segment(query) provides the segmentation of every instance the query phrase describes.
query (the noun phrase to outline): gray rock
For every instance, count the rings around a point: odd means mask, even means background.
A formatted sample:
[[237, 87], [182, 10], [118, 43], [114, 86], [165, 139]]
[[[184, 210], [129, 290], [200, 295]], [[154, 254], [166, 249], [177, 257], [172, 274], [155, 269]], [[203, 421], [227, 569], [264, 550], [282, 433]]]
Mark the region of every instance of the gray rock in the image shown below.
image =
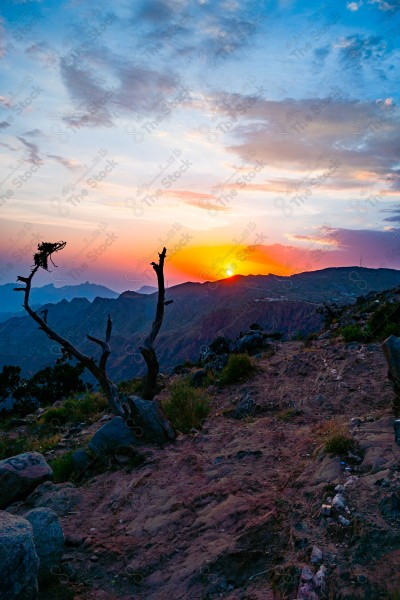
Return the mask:
[[42, 582], [50, 580], [58, 570], [64, 550], [64, 536], [60, 521], [55, 512], [48, 508], [36, 508], [29, 511], [25, 514], [25, 518], [32, 526], [34, 542], [37, 554], [40, 562], [39, 566], [38, 581]]
[[24, 499], [29, 494], [41, 483], [53, 479], [53, 473], [50, 467], [46, 462], [44, 456], [36, 452], [28, 452], [0, 461], [0, 508], [4, 508], [16, 500]]
[[119, 447], [138, 443], [138, 439], [126, 424], [122, 417], [117, 416], [103, 425], [95, 434], [90, 441], [88, 445], [90, 450], [97, 455], [106, 454], [115, 454]]
[[136, 396], [130, 396], [128, 399], [131, 417], [130, 421], [133, 428], [134, 433], [140, 441], [155, 443], [163, 443], [175, 440], [176, 434], [172, 426], [165, 416], [163, 412], [159, 401], [155, 400], [151, 401], [145, 400]]
[[311, 555], [310, 559], [311, 563], [316, 564], [323, 561], [323, 553], [318, 547], [314, 546], [312, 549]]
[[314, 579], [314, 574], [308, 566], [304, 566], [301, 573], [301, 580], [305, 582], [312, 581], [313, 577]]
[[92, 461], [91, 457], [89, 455], [84, 449], [79, 449], [72, 454], [72, 459], [74, 471], [78, 473], [82, 473], [84, 471], [88, 468]]
[[0, 572], [1, 576], [0, 593], [0, 600], [35, 600], [38, 590], [37, 577], [39, 566], [39, 559], [35, 547], [32, 526], [26, 519], [0, 511]]
[[248, 393], [240, 402], [232, 414], [233, 418], [238, 419], [242, 419], [248, 416], [254, 415], [255, 411], [254, 401]]
[[334, 456], [326, 455], [323, 459], [319, 467], [314, 476], [313, 481], [314, 485], [333, 483], [338, 483], [342, 476], [342, 469], [340, 463], [340, 457]]
[[344, 497], [343, 494], [339, 493], [337, 493], [334, 497], [332, 501], [332, 506], [336, 509], [338, 510], [343, 509], [346, 507], [346, 502]]
[[59, 516], [65, 516], [83, 501], [83, 494], [71, 483], [67, 482], [65, 483], [55, 484], [49, 481], [44, 483], [37, 487], [35, 491], [27, 498], [25, 504], [33, 508], [48, 508], [54, 511]]
[[339, 523], [344, 526], [349, 526], [350, 524], [350, 520], [347, 519], [341, 515], [338, 518]]

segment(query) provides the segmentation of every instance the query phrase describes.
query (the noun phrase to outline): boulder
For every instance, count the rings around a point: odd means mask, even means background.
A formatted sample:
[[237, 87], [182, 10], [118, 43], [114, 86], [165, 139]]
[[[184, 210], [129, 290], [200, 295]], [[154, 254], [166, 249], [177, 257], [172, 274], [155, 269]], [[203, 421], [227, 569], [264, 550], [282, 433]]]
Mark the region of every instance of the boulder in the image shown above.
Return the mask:
[[248, 332], [235, 343], [234, 350], [236, 352], [242, 353], [243, 352], [253, 352], [260, 349], [264, 347], [264, 337], [261, 333], [253, 331], [255, 332]]
[[240, 402], [232, 414], [233, 418], [238, 419], [242, 419], [248, 416], [254, 415], [255, 411], [255, 407], [254, 402], [251, 396], [248, 393]]
[[74, 484], [68, 482], [57, 484], [49, 481], [40, 485], [36, 489], [25, 501], [25, 505], [34, 508], [48, 508], [55, 512], [58, 516], [65, 516], [71, 511], [75, 509], [83, 500], [83, 494], [76, 488]]
[[128, 401], [130, 412], [130, 419], [126, 422], [133, 430], [134, 433], [141, 442], [164, 443], [168, 441], [174, 441], [176, 437], [176, 432], [164, 414], [158, 400], [149, 401], [136, 396], [129, 396]]
[[341, 479], [343, 470], [342, 470], [340, 462], [340, 457], [336, 456], [329, 455], [325, 455], [322, 461], [313, 478], [313, 485], [338, 483]]
[[118, 416], [105, 423], [94, 435], [89, 442], [88, 447], [94, 454], [99, 455], [106, 454], [104, 455], [114, 454], [120, 446], [128, 446], [132, 444], [138, 444], [138, 439], [130, 427], [129, 428], [122, 417]]
[[90, 465], [92, 461], [91, 457], [86, 451], [82, 449], [77, 449], [72, 455], [73, 468], [76, 473], [80, 474], [86, 470]]
[[0, 572], [1, 576], [0, 593], [0, 600], [35, 600], [38, 589], [37, 578], [39, 566], [39, 559], [35, 547], [32, 525], [25, 519], [0, 510]]
[[400, 396], [400, 337], [398, 337], [391, 335], [383, 342], [382, 347], [388, 366], [388, 377], [392, 385], [394, 391], [396, 395]]
[[0, 508], [4, 508], [13, 502], [17, 500], [23, 499], [34, 490], [42, 482], [53, 479], [53, 473], [50, 467], [46, 462], [44, 457], [40, 453], [34, 452], [28, 452], [0, 461]]
[[59, 518], [54, 511], [48, 508], [36, 508], [27, 512], [24, 517], [32, 526], [34, 542], [37, 554], [40, 562], [39, 566], [38, 579], [39, 583], [50, 580], [58, 571], [62, 556], [64, 552], [64, 535]]

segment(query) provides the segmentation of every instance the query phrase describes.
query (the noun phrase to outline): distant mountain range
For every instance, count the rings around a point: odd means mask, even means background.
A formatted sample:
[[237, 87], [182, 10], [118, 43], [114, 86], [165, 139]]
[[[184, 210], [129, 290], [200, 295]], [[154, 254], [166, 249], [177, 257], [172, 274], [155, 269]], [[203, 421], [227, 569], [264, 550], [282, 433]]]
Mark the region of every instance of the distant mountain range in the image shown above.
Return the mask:
[[[321, 316], [316, 310], [322, 302], [352, 303], [359, 296], [372, 291], [379, 291], [400, 286], [400, 271], [389, 269], [370, 269], [354, 267], [332, 268], [285, 277], [272, 275], [236, 276], [216, 282], [196, 283], [189, 282], [166, 289], [166, 298], [174, 301], [166, 307], [165, 319], [156, 343], [161, 370], [170, 368], [187, 359], [196, 360], [202, 348], [217, 335], [223, 334], [234, 339], [251, 324], [257, 322], [268, 332], [281, 332], [288, 338], [298, 332], [305, 334], [321, 329]], [[116, 298], [96, 297], [93, 301], [83, 298], [65, 299], [55, 304], [46, 304], [49, 324], [58, 332], [68, 338], [83, 351], [92, 356], [98, 355], [97, 347], [86, 339], [86, 333], [103, 338], [107, 315], [111, 314], [113, 320], [112, 353], [109, 360], [110, 374], [117, 380], [130, 378], [145, 371], [139, 348], [154, 319], [157, 294], [147, 295], [127, 290]], [[55, 362], [59, 347], [42, 333], [29, 316], [10, 319], [0, 324], [0, 367], [5, 364], [20, 365], [25, 372], [34, 372]]]
[[[119, 294], [104, 286], [87, 282], [82, 284], [69, 286], [57, 287], [53, 284], [49, 284], [42, 287], [32, 287], [31, 294], [31, 305], [36, 308], [48, 303], [55, 303], [64, 299], [71, 300], [75, 298], [85, 298], [92, 302], [96, 297], [109, 298], [117, 298]], [[17, 283], [8, 283], [0, 286], [0, 322], [4, 321], [13, 316], [22, 316], [26, 314], [20, 305], [22, 304], [21, 297], [13, 290], [21, 284]]]

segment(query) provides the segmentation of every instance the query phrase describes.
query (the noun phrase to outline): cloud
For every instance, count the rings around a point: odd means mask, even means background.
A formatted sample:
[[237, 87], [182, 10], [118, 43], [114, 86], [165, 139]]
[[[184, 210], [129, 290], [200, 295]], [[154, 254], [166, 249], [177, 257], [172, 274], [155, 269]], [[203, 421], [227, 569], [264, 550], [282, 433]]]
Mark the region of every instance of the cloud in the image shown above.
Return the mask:
[[0, 129], [5, 129], [11, 125], [6, 121], [2, 121], [1, 123], [0, 121]]
[[36, 128], [28, 131], [24, 133], [24, 136], [37, 137], [43, 137], [44, 135], [44, 134], [41, 130]]
[[73, 159], [68, 159], [59, 155], [47, 154], [48, 157], [53, 159], [55, 160], [65, 167], [70, 170], [75, 170], [81, 168], [82, 165], [77, 161]]
[[400, 228], [394, 228], [382, 231], [362, 229], [358, 230], [341, 228], [322, 227], [314, 234], [293, 236], [293, 238], [302, 241], [308, 241], [314, 244], [328, 245], [335, 249], [330, 250], [328, 264], [332, 266], [351, 265], [359, 264], [361, 256], [363, 266], [370, 267], [383, 267], [400, 268]]
[[227, 212], [231, 209], [222, 205], [218, 200], [218, 198], [211, 194], [195, 192], [183, 190], [172, 190], [163, 193], [163, 196], [168, 197], [173, 197], [183, 203], [203, 210], [215, 212], [216, 211], [223, 212]]
[[12, 107], [12, 103], [11, 99], [5, 96], [0, 96], [0, 105], [1, 105], [7, 108], [11, 108]]
[[392, 185], [392, 189], [397, 189], [398, 175], [395, 169], [398, 162], [400, 125], [399, 108], [393, 104], [326, 98], [274, 101], [259, 98], [252, 103], [245, 114], [230, 131], [231, 139], [238, 139], [239, 143], [229, 145], [226, 149], [244, 158], [252, 153], [256, 160], [264, 161], [269, 166], [293, 172], [301, 172], [303, 176], [328, 169], [334, 160], [337, 165], [334, 175], [335, 181], [341, 180], [344, 190], [350, 180], [361, 181], [388, 178]]
[[348, 10], [354, 12], [358, 11], [361, 6], [363, 5], [363, 1], [361, 0], [358, 2], [348, 2], [346, 6]]
[[33, 143], [29, 142], [22, 137], [18, 136], [16, 136], [18, 140], [22, 142], [28, 149], [29, 153], [29, 159], [25, 162], [29, 162], [35, 165], [39, 165], [43, 163], [42, 159], [39, 155], [39, 149], [37, 145]]

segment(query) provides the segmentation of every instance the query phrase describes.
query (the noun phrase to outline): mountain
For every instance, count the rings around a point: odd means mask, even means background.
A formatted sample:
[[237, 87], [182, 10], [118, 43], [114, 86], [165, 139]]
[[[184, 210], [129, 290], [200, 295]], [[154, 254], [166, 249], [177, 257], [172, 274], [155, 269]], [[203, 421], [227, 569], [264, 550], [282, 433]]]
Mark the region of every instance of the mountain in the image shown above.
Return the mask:
[[[92, 302], [96, 297], [111, 298], [117, 298], [119, 294], [102, 285], [87, 282], [79, 285], [69, 285], [61, 287], [57, 287], [53, 284], [49, 284], [41, 287], [32, 287], [31, 294], [31, 303], [36, 309], [47, 303], [55, 303], [61, 301], [62, 299], [71, 300], [75, 298], [85, 298]], [[4, 321], [9, 318], [14, 314], [25, 314], [21, 307], [21, 299], [13, 290], [21, 284], [17, 283], [8, 283], [0, 286], [0, 322]]]
[[152, 286], [144, 285], [136, 292], [140, 294], [145, 294], [147, 295], [152, 294], [158, 291], [157, 288], [158, 287]]
[[[237, 276], [216, 282], [197, 283], [189, 282], [169, 288], [166, 292], [166, 298], [174, 301], [165, 309], [165, 319], [156, 343], [161, 370], [170, 368], [187, 359], [196, 361], [200, 352], [216, 335], [223, 334], [234, 339], [251, 324], [257, 322], [268, 332], [282, 332], [287, 339], [300, 332], [306, 335], [321, 328], [321, 316], [316, 310], [322, 302], [350, 303], [370, 291], [380, 291], [400, 285], [400, 271], [388, 269], [370, 269], [354, 267], [332, 268], [285, 277], [272, 275]], [[117, 380], [129, 378], [144, 372], [144, 364], [139, 350], [154, 318], [157, 296], [140, 294], [136, 292], [125, 292], [117, 298], [111, 299], [97, 297], [91, 302], [84, 298], [76, 298], [70, 301], [64, 299], [56, 304], [47, 304], [49, 324], [59, 333], [69, 339], [88, 355], [98, 356], [97, 347], [86, 339], [87, 333], [103, 339], [108, 313], [113, 318], [112, 351], [108, 364], [111, 376]], [[44, 335], [29, 316], [10, 319], [0, 325], [0, 367], [5, 364], [20, 365], [24, 372], [34, 372], [54, 362], [59, 353], [58, 346]]]

